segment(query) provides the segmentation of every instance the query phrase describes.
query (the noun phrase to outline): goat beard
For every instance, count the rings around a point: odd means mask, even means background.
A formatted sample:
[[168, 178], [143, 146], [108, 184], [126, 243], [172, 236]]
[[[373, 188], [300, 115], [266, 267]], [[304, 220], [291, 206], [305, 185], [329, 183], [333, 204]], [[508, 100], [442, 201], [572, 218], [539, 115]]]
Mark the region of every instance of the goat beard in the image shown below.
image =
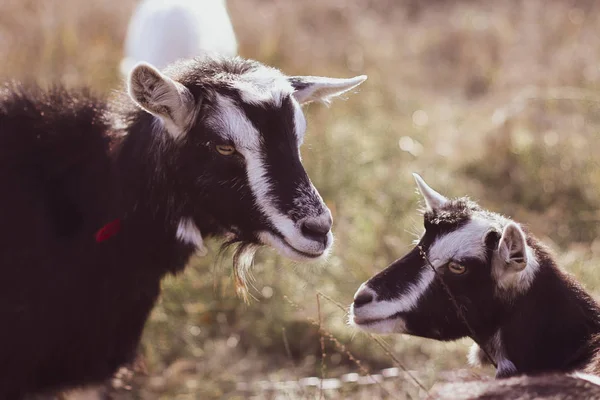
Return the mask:
[[254, 263], [254, 257], [257, 250], [264, 245], [255, 240], [244, 238], [234, 234], [226, 242], [222, 244], [219, 253], [219, 259], [222, 261], [225, 254], [230, 248], [234, 248], [233, 253], [233, 272], [236, 294], [240, 297], [248, 304], [249, 298], [254, 296], [249, 293], [249, 288], [254, 280], [251, 273], [251, 269]]

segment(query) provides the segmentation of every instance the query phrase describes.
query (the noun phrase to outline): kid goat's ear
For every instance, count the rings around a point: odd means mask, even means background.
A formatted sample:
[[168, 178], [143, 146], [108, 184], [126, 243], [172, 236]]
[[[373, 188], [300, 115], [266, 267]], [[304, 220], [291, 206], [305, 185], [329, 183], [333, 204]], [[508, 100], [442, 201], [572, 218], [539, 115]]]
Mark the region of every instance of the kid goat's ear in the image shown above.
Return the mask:
[[423, 179], [417, 174], [413, 173], [417, 186], [417, 187], [425, 202], [428, 210], [433, 211], [439, 209], [449, 201], [446, 197], [437, 192], [427, 185]]
[[150, 64], [142, 62], [136, 65], [129, 74], [128, 83], [128, 92], [133, 101], [148, 112], [161, 119], [168, 133], [175, 139], [182, 138], [193, 122], [195, 105], [193, 95], [186, 87], [163, 74]]
[[527, 263], [526, 240], [525, 235], [521, 228], [514, 222], [510, 222], [504, 229], [498, 245], [498, 252], [499, 260], [504, 263], [503, 268], [515, 272], [521, 271], [526, 268]]
[[366, 74], [352, 78], [345, 79], [313, 76], [296, 76], [287, 78], [295, 90], [293, 95], [300, 104], [303, 104], [315, 101], [320, 101], [325, 103], [329, 103], [331, 99], [340, 95], [356, 87], [362, 83], [367, 79]]

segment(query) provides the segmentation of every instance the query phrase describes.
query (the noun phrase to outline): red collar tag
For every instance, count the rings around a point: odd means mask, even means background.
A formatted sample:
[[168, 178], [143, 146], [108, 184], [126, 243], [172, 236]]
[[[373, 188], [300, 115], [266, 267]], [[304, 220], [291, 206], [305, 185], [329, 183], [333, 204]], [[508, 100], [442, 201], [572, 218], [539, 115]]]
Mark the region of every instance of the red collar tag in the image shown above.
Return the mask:
[[104, 226], [96, 232], [95, 237], [96, 242], [100, 243], [110, 238], [119, 232], [121, 227], [121, 223], [119, 217]]

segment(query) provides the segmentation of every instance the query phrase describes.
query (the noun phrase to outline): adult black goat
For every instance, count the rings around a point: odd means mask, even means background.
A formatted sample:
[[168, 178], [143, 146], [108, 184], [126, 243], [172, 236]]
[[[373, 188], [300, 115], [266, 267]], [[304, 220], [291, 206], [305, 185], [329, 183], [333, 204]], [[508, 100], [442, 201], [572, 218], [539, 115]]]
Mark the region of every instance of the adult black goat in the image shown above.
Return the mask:
[[239, 252], [251, 252], [259, 245], [268, 244], [294, 260], [322, 259], [332, 244], [331, 215], [301, 165], [299, 150], [306, 126], [300, 104], [312, 101], [326, 101], [361, 84], [366, 78], [339, 79], [315, 77], [286, 77], [280, 71], [246, 59], [212, 59], [182, 61], [161, 73], [148, 64], [139, 64], [130, 74], [128, 82], [129, 96], [106, 102], [84, 91], [75, 92], [59, 88], [44, 90], [11, 83], [0, 90], [0, 271], [0, 399], [19, 399], [31, 393], [48, 392], [104, 381], [122, 364], [133, 359], [145, 321], [160, 292], [161, 277], [181, 271], [192, 254], [203, 247], [203, 236], [217, 236], [240, 242]]

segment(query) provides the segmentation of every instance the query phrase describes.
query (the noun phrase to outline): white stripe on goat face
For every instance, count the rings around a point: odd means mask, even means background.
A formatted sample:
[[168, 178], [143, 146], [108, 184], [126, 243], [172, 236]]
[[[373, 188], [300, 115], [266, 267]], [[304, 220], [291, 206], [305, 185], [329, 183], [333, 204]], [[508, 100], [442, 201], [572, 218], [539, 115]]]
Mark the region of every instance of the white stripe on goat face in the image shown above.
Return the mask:
[[264, 105], [268, 107], [281, 107], [284, 98], [289, 96], [294, 108], [294, 121], [299, 145], [302, 144], [306, 128], [306, 122], [305, 117], [300, 105], [293, 96], [294, 89], [288, 79], [284, 76], [279, 74], [268, 68], [261, 68], [239, 76], [239, 80], [231, 83], [239, 92], [242, 101], [248, 104], [259, 106]]
[[292, 97], [291, 100], [294, 107], [294, 120], [298, 142], [299, 146], [302, 145], [307, 126], [306, 120], [303, 112], [299, 103]]
[[299, 144], [301, 144], [306, 128], [306, 121], [300, 105], [292, 95], [295, 90], [289, 80], [277, 70], [267, 67], [263, 67], [246, 73], [239, 76], [232, 84], [239, 92], [242, 101], [248, 104], [259, 106], [264, 105], [268, 107], [282, 107], [283, 99], [289, 96], [291, 98], [294, 108], [296, 134], [299, 139]]
[[226, 141], [232, 141], [238, 151], [248, 159], [260, 157], [260, 137], [259, 133], [245, 114], [243, 110], [239, 108], [231, 98], [220, 94], [216, 94], [216, 112], [211, 115], [207, 120], [207, 124]]
[[[225, 140], [232, 141], [237, 149], [245, 158], [248, 181], [252, 192], [256, 198], [257, 204], [260, 210], [284, 237], [286, 242], [295, 244], [295, 248], [309, 254], [315, 254], [322, 253], [321, 244], [305, 238], [289, 217], [281, 213], [275, 205], [275, 200], [272, 195], [272, 187], [265, 164], [260, 134], [241, 108], [229, 97], [216, 93], [216, 112], [207, 119], [207, 124]], [[296, 135], [301, 139], [306, 128], [306, 121], [297, 101], [291, 98], [294, 109], [294, 122]], [[314, 196], [318, 196], [317, 191], [310, 184], [310, 190], [299, 188], [294, 203], [303, 202], [302, 196], [307, 195], [309, 191]], [[264, 232], [260, 238], [269, 245], [280, 240]], [[287, 255], [292, 257], [293, 252]]]
[[254, 105], [260, 105], [264, 103], [277, 107], [281, 106], [283, 99], [293, 93], [294, 89], [288, 79], [278, 71], [264, 67], [240, 75], [236, 81], [232, 82], [232, 86], [238, 90], [242, 100], [246, 103]]
[[454, 231], [440, 237], [435, 240], [428, 250], [428, 257], [434, 267], [438, 268], [446, 264], [452, 260], [459, 260], [467, 258], [477, 258], [481, 260], [485, 260], [486, 253], [485, 244], [485, 237], [487, 232], [494, 226], [490, 220], [474, 216], [465, 225]]
[[[485, 235], [492, 228], [493, 222], [476, 216], [460, 228], [437, 238], [428, 249], [427, 256], [432, 265], [437, 269], [454, 259], [474, 258], [485, 259], [486, 254], [485, 241]], [[396, 299], [377, 301], [376, 306], [370, 307], [366, 315], [364, 309], [360, 317], [370, 319], [388, 318], [397, 313], [409, 312], [416, 309], [420, 300], [430, 287], [435, 277], [434, 271], [423, 260], [423, 265], [416, 281], [410, 284]]]

